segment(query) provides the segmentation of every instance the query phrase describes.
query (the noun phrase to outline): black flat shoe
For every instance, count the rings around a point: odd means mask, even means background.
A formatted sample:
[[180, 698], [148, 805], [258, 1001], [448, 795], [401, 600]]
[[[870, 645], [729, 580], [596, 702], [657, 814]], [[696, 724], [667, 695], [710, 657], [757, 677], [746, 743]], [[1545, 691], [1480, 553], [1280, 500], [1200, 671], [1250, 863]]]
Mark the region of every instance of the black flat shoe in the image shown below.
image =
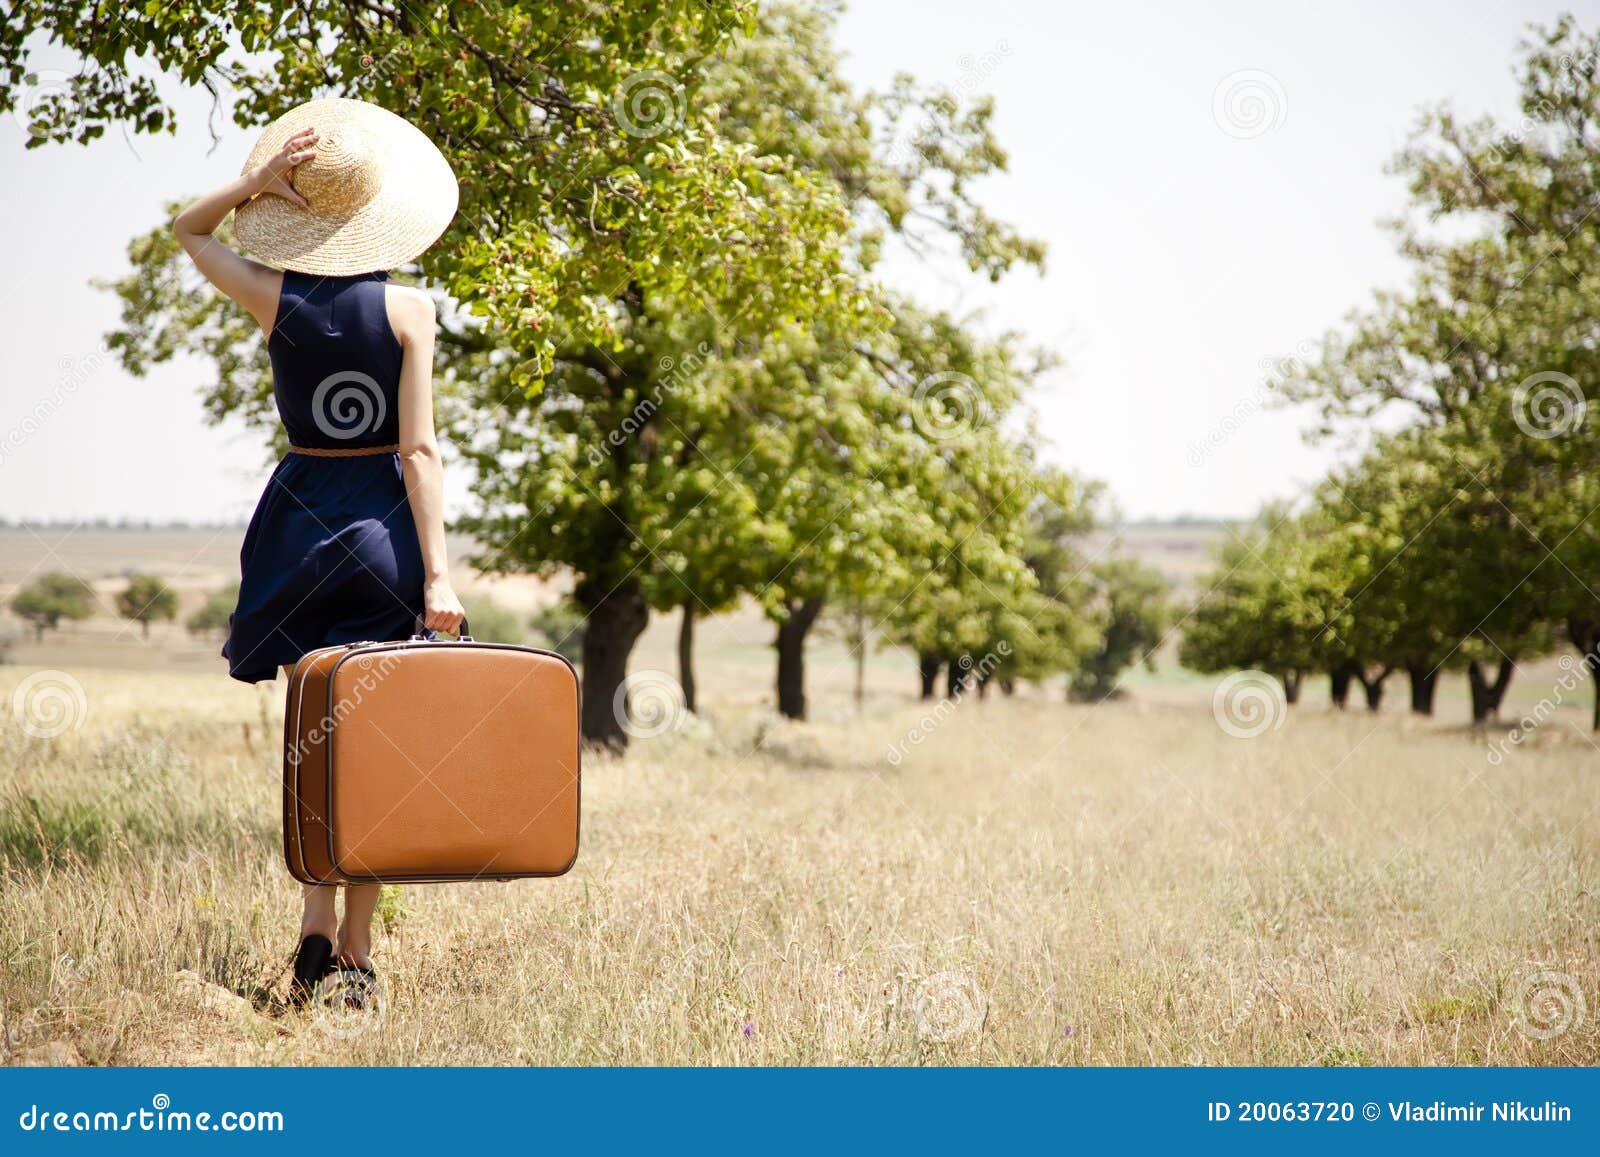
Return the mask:
[[290, 990], [290, 1004], [296, 1007], [303, 1007], [310, 1002], [317, 986], [327, 973], [333, 960], [333, 945], [328, 938], [319, 934], [312, 934], [302, 940], [297, 951]]
[[359, 1012], [371, 1012], [380, 1007], [382, 996], [379, 979], [375, 969], [340, 958], [330, 966], [330, 974], [335, 976], [336, 998], [345, 1010]]

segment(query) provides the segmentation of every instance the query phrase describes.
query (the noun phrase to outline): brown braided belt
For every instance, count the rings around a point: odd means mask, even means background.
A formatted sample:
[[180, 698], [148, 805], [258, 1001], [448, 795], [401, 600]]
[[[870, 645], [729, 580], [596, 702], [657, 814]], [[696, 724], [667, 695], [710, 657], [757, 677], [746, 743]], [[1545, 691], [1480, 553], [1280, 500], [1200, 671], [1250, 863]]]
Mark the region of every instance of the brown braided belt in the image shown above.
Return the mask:
[[390, 445], [341, 448], [313, 448], [290, 445], [288, 452], [312, 457], [339, 458], [370, 456], [398, 453], [400, 448], [398, 444]]

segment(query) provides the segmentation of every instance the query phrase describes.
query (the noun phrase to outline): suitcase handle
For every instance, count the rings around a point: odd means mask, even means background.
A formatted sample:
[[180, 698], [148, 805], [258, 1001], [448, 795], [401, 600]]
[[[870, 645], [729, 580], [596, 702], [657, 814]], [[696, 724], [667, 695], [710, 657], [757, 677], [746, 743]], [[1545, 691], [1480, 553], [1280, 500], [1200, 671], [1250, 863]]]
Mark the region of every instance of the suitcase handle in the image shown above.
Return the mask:
[[[422, 616], [417, 616], [415, 620], [414, 631], [410, 641], [437, 641], [435, 631], [424, 629], [424, 620]], [[470, 633], [470, 628], [467, 620], [464, 616], [461, 626], [461, 632], [457, 637], [457, 641], [464, 642], [470, 642], [474, 641]]]

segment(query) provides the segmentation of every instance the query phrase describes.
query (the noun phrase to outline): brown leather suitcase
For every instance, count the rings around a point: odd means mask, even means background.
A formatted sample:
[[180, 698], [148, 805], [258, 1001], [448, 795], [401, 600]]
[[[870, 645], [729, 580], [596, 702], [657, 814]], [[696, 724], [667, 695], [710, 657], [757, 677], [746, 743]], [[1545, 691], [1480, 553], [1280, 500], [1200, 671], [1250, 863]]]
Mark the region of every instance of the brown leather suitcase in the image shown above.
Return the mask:
[[578, 851], [580, 779], [577, 678], [571, 665], [555, 652], [495, 643], [433, 641], [418, 636], [409, 641], [331, 646], [307, 653], [292, 670], [286, 707], [283, 776], [284, 853], [291, 874], [304, 883], [442, 882], [556, 876], [571, 869]]

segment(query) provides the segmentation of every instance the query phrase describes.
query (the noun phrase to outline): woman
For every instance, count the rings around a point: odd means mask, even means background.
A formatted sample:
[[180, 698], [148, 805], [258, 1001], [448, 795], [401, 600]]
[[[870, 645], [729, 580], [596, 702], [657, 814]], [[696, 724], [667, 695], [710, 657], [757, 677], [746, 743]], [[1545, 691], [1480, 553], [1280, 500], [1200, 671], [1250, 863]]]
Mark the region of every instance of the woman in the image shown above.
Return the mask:
[[[266, 128], [239, 178], [190, 204], [174, 221], [175, 234], [206, 279], [255, 317], [266, 338], [278, 408], [291, 448], [274, 471], [244, 537], [239, 600], [223, 650], [233, 677], [250, 683], [271, 679], [309, 651], [332, 644], [407, 638], [419, 628], [458, 632], [465, 616], [448, 575], [442, 508], [442, 470], [433, 421], [431, 373], [436, 322], [433, 300], [419, 290], [387, 284], [385, 270], [412, 260], [436, 240], [456, 211], [457, 187], [446, 160], [424, 135], [399, 118], [366, 102], [332, 99], [303, 104]], [[303, 1003], [326, 973], [347, 968], [371, 978], [371, 927], [379, 886], [346, 886], [343, 921], [336, 916], [336, 886], [307, 886], [294, 971], [294, 997]], [[213, 234], [234, 209], [236, 237], [260, 262], [240, 257]]]

